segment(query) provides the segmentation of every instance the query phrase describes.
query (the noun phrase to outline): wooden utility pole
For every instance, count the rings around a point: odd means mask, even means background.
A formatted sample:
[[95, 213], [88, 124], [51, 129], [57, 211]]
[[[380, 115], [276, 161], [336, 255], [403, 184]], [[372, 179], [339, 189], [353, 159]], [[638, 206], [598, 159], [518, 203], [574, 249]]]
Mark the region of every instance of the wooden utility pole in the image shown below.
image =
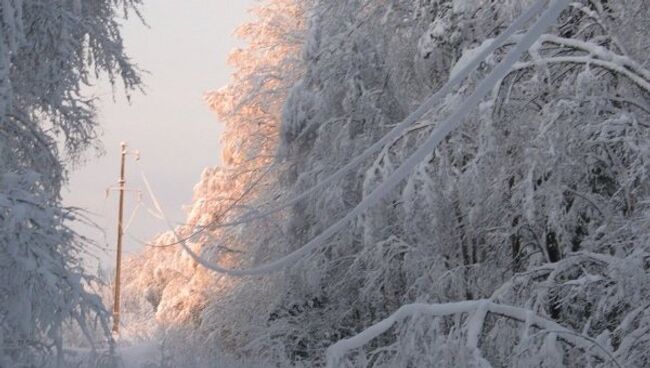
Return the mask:
[[118, 219], [117, 228], [117, 239], [116, 262], [114, 289], [113, 320], [112, 332], [119, 335], [120, 313], [120, 294], [121, 272], [122, 241], [123, 233], [123, 212], [125, 188], [125, 160], [127, 152], [126, 143], [122, 142], [121, 145], [121, 159], [120, 178], [118, 183], [119, 197]]

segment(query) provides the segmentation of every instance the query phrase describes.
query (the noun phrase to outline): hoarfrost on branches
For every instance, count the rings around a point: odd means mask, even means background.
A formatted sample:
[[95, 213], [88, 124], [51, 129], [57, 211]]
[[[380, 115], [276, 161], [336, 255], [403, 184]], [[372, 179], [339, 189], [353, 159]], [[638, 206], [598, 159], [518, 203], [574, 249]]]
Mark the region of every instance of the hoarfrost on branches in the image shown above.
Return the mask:
[[[536, 41], [521, 32], [509, 35], [478, 64], [472, 56], [483, 53], [533, 1], [513, 0], [463, 2], [447, 0], [315, 1], [272, 1], [260, 12], [264, 31], [273, 30], [274, 43], [254, 41], [251, 49], [232, 58], [240, 68], [232, 84], [211, 97], [212, 104], [229, 125], [226, 160], [232, 167], [203, 178], [193, 215], [215, 225], [212, 232], [191, 238], [188, 246], [204, 260], [231, 268], [254, 267], [300, 251], [281, 273], [236, 279], [215, 275], [216, 296], [201, 295], [200, 310], [178, 313], [193, 317], [210, 350], [217, 346], [234, 356], [257, 356], [279, 366], [388, 367], [400, 366], [493, 367], [539, 366], [546, 367], [641, 367], [650, 364], [647, 345], [650, 341], [650, 279], [649, 225], [650, 99], [647, 42], [643, 31], [649, 11], [640, 0], [572, 2]], [[218, 198], [223, 178], [235, 174], [238, 192], [272, 165], [271, 174], [242, 203], [237, 195]], [[382, 141], [428, 97], [443, 91], [436, 101], [394, 136]], [[458, 118], [460, 129], [439, 137], [435, 150], [421, 148], [444, 123]], [[189, 271], [196, 280], [204, 270], [172, 250], [167, 262]], [[364, 208], [345, 226], [329, 230], [362, 204]], [[406, 180], [387, 191], [387, 180], [404, 175]], [[320, 245], [305, 253], [299, 249], [316, 237]], [[520, 44], [527, 46], [519, 60], [508, 59]], [[292, 25], [283, 14], [301, 17], [300, 26]], [[506, 60], [514, 64], [502, 74], [494, 74]], [[474, 59], [470, 73], [458, 72]], [[462, 85], [447, 83], [462, 75]], [[218, 223], [237, 223], [233, 228], [219, 227]], [[482, 86], [490, 73], [499, 77]], [[546, 9], [559, 2], [541, 1]], [[256, 58], [268, 50], [272, 58]], [[424, 156], [408, 161], [415, 152]], [[291, 51], [278, 56], [287, 45]]]
[[69, 228], [73, 221], [85, 221], [80, 211], [62, 207], [60, 194], [69, 166], [81, 160], [82, 153], [89, 147], [98, 144], [94, 99], [84, 95], [82, 90], [96, 77], [106, 75], [112, 83], [122, 81], [127, 92], [138, 88], [141, 83], [138, 70], [124, 53], [118, 25], [120, 14], [137, 11], [139, 0], [99, 1], [86, 2], [74, 1], [3, 0], [0, 4], [0, 281], [0, 366], [27, 367], [48, 364], [58, 367], [64, 367], [63, 344], [63, 328], [66, 323], [76, 323], [87, 339], [91, 338], [92, 327], [87, 324], [95, 318], [104, 323], [107, 315], [98, 296], [87, 290], [89, 285], [95, 283], [95, 278], [84, 270], [81, 259], [90, 243]]

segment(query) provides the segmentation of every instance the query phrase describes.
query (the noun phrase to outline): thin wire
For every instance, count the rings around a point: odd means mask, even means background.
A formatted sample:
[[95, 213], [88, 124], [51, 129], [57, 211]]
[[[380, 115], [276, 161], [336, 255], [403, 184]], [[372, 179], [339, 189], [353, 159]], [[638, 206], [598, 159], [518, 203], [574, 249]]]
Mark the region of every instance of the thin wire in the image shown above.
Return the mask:
[[[102, 232], [101, 230], [102, 235], [102, 239], [104, 244], [104, 249], [101, 250], [105, 253], [106, 253], [110, 247], [106, 230], [103, 230], [109, 228], [109, 222], [107, 214], [107, 209], [108, 197], [107, 194], [104, 198], [102, 206], [101, 215], [102, 221], [104, 225]], [[112, 226], [112, 221], [111, 224]]]
[[[266, 168], [263, 173], [248, 186], [237, 199], [233, 201], [230, 205], [218, 214], [216, 215], [215, 219], [206, 225], [200, 226], [199, 230], [195, 231], [185, 238], [180, 238], [175, 232], [176, 241], [171, 243], [161, 244], [156, 244], [142, 241], [132, 236], [131, 237], [142, 245], [154, 248], [165, 248], [181, 244], [181, 242], [188, 241], [199, 235], [212, 227], [213, 224], [220, 220], [241, 203], [247, 195], [251, 193], [262, 180], [269, 174], [276, 164], [274, 163]], [[142, 179], [149, 192], [150, 197], [157, 211], [160, 216], [160, 220], [167, 222], [167, 220], [159, 205], [159, 202], [152, 191], [143, 167], [138, 163], [137, 165], [139, 168]]]
[[124, 232], [126, 232], [133, 222], [138, 211], [142, 205], [142, 201], [140, 200], [139, 199], [131, 214], [128, 220], [126, 226], [121, 230]]

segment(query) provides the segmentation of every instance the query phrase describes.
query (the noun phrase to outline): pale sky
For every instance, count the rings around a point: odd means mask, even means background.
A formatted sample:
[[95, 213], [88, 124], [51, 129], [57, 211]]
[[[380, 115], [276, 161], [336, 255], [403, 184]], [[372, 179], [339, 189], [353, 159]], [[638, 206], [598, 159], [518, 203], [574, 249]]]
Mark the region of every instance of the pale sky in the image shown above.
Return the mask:
[[[107, 154], [99, 158], [89, 157], [86, 164], [72, 172], [70, 184], [63, 194], [65, 205], [85, 208], [94, 214], [90, 218], [107, 233], [85, 229], [80, 232], [109, 248], [108, 254], [97, 254], [107, 266], [111, 267], [114, 256], [118, 196], [115, 191], [105, 198], [105, 188], [116, 184], [119, 176], [119, 143], [125, 140], [131, 149], [141, 151], [139, 164], [144, 170], [169, 218], [173, 221], [182, 222], [185, 218], [184, 206], [191, 203], [192, 188], [197, 183], [203, 168], [219, 164], [219, 138], [222, 128], [203, 100], [204, 92], [216, 89], [226, 84], [232, 69], [227, 64], [228, 53], [234, 48], [243, 44], [233, 34], [234, 29], [249, 18], [247, 11], [253, 4], [254, 0], [148, 0], [141, 12], [151, 28], [146, 28], [134, 16], [124, 25], [123, 36], [128, 53], [136, 63], [149, 72], [145, 77], [147, 95], [135, 94], [130, 106], [119, 88], [114, 102], [109, 82], [102, 82], [90, 92], [101, 99], [100, 122], [104, 133], [102, 140]], [[141, 206], [127, 232], [146, 241], [167, 228], [161, 221], [149, 215]], [[133, 156], [127, 159], [127, 187], [142, 189], [144, 197], [144, 205], [152, 207]], [[129, 219], [138, 200], [137, 193], [128, 193], [126, 197], [125, 222]], [[125, 252], [131, 255], [144, 247], [125, 236]]]

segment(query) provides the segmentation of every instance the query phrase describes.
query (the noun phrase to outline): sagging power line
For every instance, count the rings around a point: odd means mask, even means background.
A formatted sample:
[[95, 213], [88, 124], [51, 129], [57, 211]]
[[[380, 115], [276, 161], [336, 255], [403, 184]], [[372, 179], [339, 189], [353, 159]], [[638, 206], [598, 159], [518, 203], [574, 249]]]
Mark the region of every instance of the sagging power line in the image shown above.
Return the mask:
[[[414, 167], [435, 151], [439, 143], [451, 132], [458, 128], [467, 114], [475, 108], [480, 102], [509, 72], [524, 52], [530, 48], [555, 21], [563, 9], [569, 5], [568, 0], [553, 0], [545, 10], [544, 0], [540, 0], [519, 16], [504, 33], [495, 38], [490, 44], [468, 63], [437, 92], [429, 98], [414, 112], [390, 132], [363, 153], [369, 155], [375, 145], [380, 149], [394, 132], [401, 132], [426, 113], [455, 85], [459, 83], [491, 53], [509, 39], [529, 20], [541, 12], [538, 19], [524, 34], [517, 38], [514, 46], [503, 59], [478, 85], [474, 91], [464, 102], [463, 108], [456, 111], [438, 125], [421, 146], [413, 153], [383, 182], [342, 218], [324, 230], [315, 237], [294, 251], [271, 262], [245, 269], [231, 269], [210, 262], [192, 250], [173, 228], [157, 202], [156, 207], [162, 214], [180, 245], [193, 260], [202, 266], [215, 272], [236, 276], [262, 275], [275, 272], [295, 262], [324, 243], [328, 238], [340, 230], [354, 218], [369, 208], [380, 199], [384, 197], [403, 180], [407, 177]], [[245, 223], [255, 219], [265, 217], [286, 205], [305, 197], [325, 182], [336, 179], [338, 173], [343, 173], [358, 163], [359, 155], [328, 178], [281, 205], [255, 215], [231, 222], [214, 225], [216, 227], [224, 227]], [[145, 183], [149, 192], [153, 196], [149, 184]]]
[[[350, 221], [370, 207], [406, 178], [413, 168], [434, 151], [439, 143], [451, 132], [459, 127], [467, 114], [507, 75], [523, 53], [531, 47], [569, 4], [566, 0], [556, 0], [551, 2], [547, 9], [544, 9], [544, 1], [540, 0], [519, 16], [506, 31], [494, 39], [456, 74], [437, 92], [431, 96], [418, 108], [386, 135], [327, 178], [282, 204], [267, 210], [245, 215], [234, 221], [219, 223], [220, 217], [184, 239], [180, 237], [162, 210], [147, 180], [143, 177], [146, 186], [156, 208], [162, 216], [177, 240], [170, 245], [179, 244], [194, 261], [206, 268], [216, 272], [236, 276], [260, 275], [275, 272], [305, 256], [310, 251], [322, 245], [324, 241], [341, 229]], [[246, 269], [230, 269], [208, 261], [190, 249], [186, 242], [198, 234], [210, 228], [214, 229], [239, 225], [258, 219], [264, 218], [289, 206], [308, 196], [321, 187], [335, 181], [374, 152], [398, 136], [413, 123], [423, 116], [436, 104], [456, 85], [460, 83], [492, 52], [501, 46], [514, 35], [516, 31], [540, 12], [540, 16], [531, 28], [522, 35], [515, 38], [515, 45], [499, 64], [481, 81], [474, 91], [465, 101], [464, 108], [456, 111], [438, 125], [420, 147], [410, 156], [383, 182], [342, 218], [298, 249], [278, 259], [265, 264]]]

